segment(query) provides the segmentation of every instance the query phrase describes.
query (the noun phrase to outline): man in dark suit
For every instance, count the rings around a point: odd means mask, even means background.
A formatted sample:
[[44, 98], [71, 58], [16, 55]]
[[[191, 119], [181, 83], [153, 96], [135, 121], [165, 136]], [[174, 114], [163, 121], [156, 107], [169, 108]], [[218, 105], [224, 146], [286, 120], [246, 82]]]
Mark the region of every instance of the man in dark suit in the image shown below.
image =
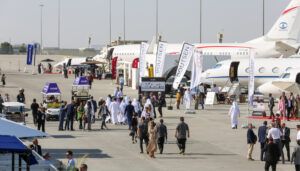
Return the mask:
[[36, 139], [34, 139], [32, 143], [33, 143], [32, 148], [32, 150], [36, 151], [41, 157], [42, 155], [42, 151], [41, 147], [38, 143], [38, 140]]
[[39, 108], [39, 109], [37, 113], [37, 129], [40, 130], [42, 129], [42, 132], [45, 132], [45, 121], [46, 119], [45, 108]]
[[285, 123], [282, 123], [282, 129], [281, 127], [282, 135], [281, 141], [282, 143], [282, 152], [284, 147], [286, 148], [288, 161], [290, 161], [290, 141], [291, 143], [290, 134], [290, 128], [286, 127]]
[[269, 138], [268, 143], [265, 148], [265, 150], [264, 148], [266, 154], [265, 161], [265, 171], [269, 171], [269, 167], [271, 166], [272, 167], [272, 171], [276, 171], [276, 166], [279, 159], [280, 155], [281, 154], [277, 144], [273, 143], [273, 139], [271, 138]]
[[67, 118], [66, 120], [65, 129], [70, 130], [70, 128], [73, 132], [74, 128], [73, 130], [73, 125], [75, 113], [75, 103], [73, 100], [71, 103], [66, 106], [66, 112]]
[[258, 132], [258, 137], [261, 147], [261, 151], [260, 160], [263, 161], [264, 161], [264, 149], [266, 144], [266, 140], [267, 130], [268, 129], [267, 126], [267, 121], [264, 121], [262, 126], [259, 127]]
[[247, 139], [247, 144], [249, 144], [248, 150], [248, 154], [247, 156], [248, 160], [253, 161], [255, 160], [252, 158], [252, 154], [254, 146], [257, 140], [257, 136], [255, 134], [252, 129], [253, 127], [251, 123], [248, 124]]
[[274, 97], [273, 99], [271, 92], [269, 95], [269, 101], [268, 105], [270, 112], [270, 118], [275, 117], [274, 114], [273, 109], [275, 105]]
[[291, 113], [292, 113], [294, 108], [294, 104], [293, 95], [291, 94], [289, 98], [288, 98], [286, 102], [287, 102], [286, 106], [287, 112], [287, 121], [289, 121]]

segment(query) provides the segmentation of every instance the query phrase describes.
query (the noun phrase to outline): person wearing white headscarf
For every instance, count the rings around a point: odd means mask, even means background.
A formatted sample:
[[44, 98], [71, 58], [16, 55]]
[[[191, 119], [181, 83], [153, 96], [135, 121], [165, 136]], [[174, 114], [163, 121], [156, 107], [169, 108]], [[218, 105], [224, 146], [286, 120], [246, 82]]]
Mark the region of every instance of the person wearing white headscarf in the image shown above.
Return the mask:
[[189, 88], [185, 91], [184, 98], [184, 100], [186, 108], [186, 110], [190, 110], [191, 108], [192, 99], [193, 99], [192, 95]]
[[235, 100], [232, 104], [232, 105], [229, 111], [228, 115], [230, 115], [231, 119], [231, 125], [232, 129], [237, 129], [238, 122], [238, 118], [240, 115], [240, 110], [237, 102]]
[[131, 97], [127, 96], [125, 98], [125, 104], [128, 105], [129, 105], [130, 98]]
[[135, 113], [138, 114], [139, 118], [140, 117], [142, 110], [140, 103], [137, 99], [133, 99], [132, 105], [134, 106]]
[[109, 108], [112, 100], [110, 96], [111, 95], [107, 96], [106, 101], [106, 105], [108, 108], [109, 110]]
[[113, 124], [117, 124], [118, 120], [118, 119], [117, 117], [120, 112], [120, 107], [118, 102], [114, 99], [113, 102], [112, 101], [109, 107], [109, 110], [111, 114], [111, 120]]
[[120, 111], [117, 117], [118, 119], [118, 123], [122, 124], [123, 123], [124, 123], [126, 119], [124, 118], [126, 118], [125, 115], [125, 109], [127, 105], [126, 106], [125, 100], [122, 100], [120, 104]]
[[152, 118], [154, 118], [154, 110], [152, 102], [151, 104], [151, 99], [148, 98], [146, 101], [146, 103], [145, 103], [143, 111], [145, 111], [147, 106], [148, 107], [149, 107], [151, 112], [150, 113]]

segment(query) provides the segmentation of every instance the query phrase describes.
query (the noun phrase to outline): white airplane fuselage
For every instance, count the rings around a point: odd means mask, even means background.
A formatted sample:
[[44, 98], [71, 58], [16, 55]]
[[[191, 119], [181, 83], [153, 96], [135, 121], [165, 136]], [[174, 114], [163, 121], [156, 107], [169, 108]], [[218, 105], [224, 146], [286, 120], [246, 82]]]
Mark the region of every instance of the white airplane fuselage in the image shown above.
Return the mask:
[[[254, 75], [255, 77], [255, 88], [263, 84], [278, 78], [285, 72], [291, 69], [300, 67], [300, 58], [270, 58], [266, 59], [255, 59]], [[215, 67], [211, 69], [209, 69], [202, 73], [202, 78], [205, 82], [217, 84], [219, 86], [225, 86], [229, 81], [230, 77], [229, 72], [233, 62], [238, 62], [239, 64], [237, 68], [237, 76], [239, 84], [244, 87], [248, 86], [249, 78], [249, 59], [241, 59], [239, 60], [227, 60], [217, 63]]]

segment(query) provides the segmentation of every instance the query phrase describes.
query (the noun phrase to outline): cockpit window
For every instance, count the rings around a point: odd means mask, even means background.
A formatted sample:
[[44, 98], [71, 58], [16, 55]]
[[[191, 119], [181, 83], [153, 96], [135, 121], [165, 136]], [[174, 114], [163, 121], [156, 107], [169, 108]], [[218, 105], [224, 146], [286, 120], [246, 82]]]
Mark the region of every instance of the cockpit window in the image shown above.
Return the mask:
[[222, 65], [223, 64], [216, 64], [214, 67], [214, 69], [220, 68]]

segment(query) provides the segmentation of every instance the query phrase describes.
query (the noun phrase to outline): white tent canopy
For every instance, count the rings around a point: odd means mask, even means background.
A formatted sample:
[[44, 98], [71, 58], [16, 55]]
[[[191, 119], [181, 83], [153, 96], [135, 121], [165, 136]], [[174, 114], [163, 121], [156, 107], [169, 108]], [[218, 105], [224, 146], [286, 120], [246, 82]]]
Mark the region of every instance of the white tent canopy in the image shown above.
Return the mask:
[[0, 135], [8, 135], [15, 136], [19, 138], [32, 138], [41, 137], [45, 137], [49, 136], [49, 135], [45, 133], [31, 128], [21, 124], [8, 120], [4, 118], [0, 118]]

